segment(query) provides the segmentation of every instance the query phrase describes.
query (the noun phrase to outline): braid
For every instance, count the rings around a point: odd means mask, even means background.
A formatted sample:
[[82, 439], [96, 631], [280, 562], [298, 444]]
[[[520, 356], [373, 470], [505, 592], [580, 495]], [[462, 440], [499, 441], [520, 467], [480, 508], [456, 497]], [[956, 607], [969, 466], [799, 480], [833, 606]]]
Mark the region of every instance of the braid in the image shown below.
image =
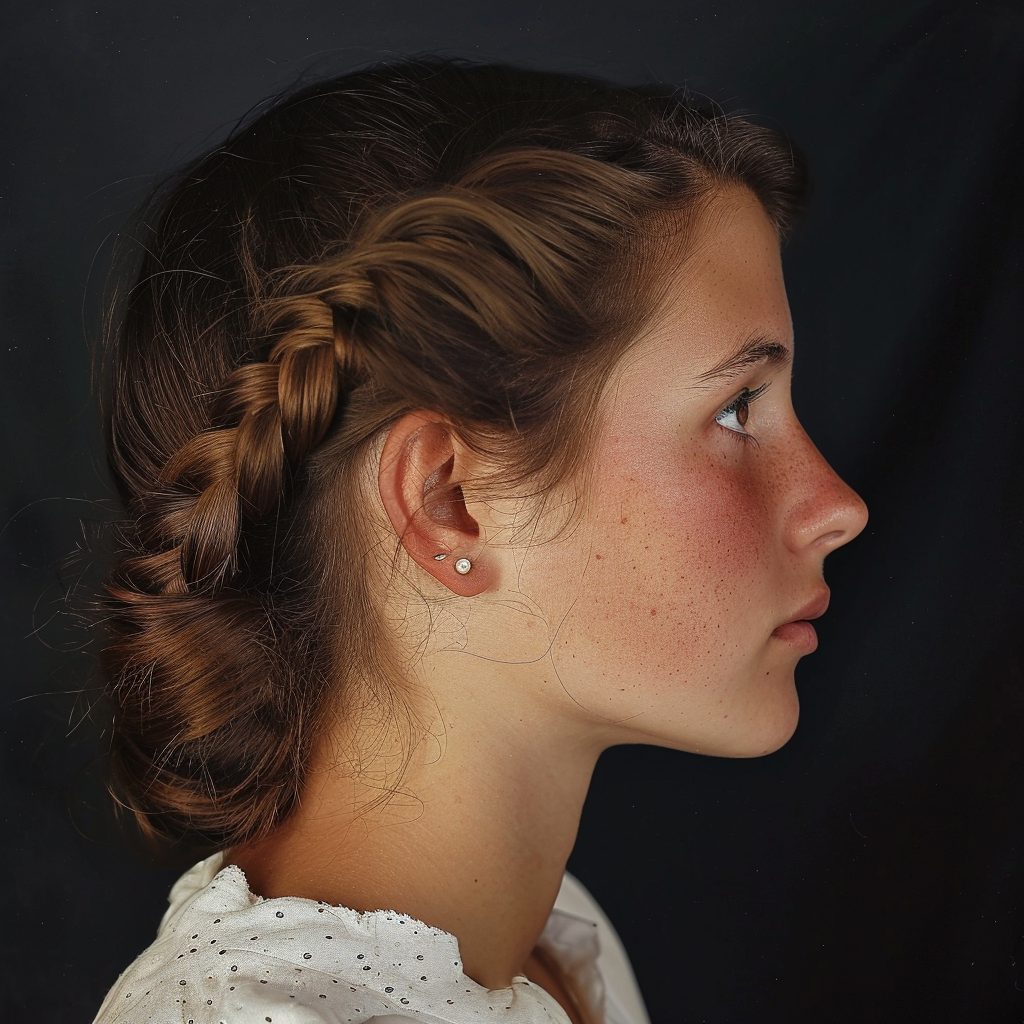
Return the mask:
[[[221, 845], [272, 828], [298, 797], [308, 756], [302, 705], [310, 705], [318, 685], [295, 671], [289, 648], [295, 641], [275, 605], [272, 580], [241, 588], [238, 579], [246, 575], [241, 537], [245, 522], [257, 525], [284, 507], [295, 470], [324, 436], [335, 415], [345, 348], [336, 344], [331, 310], [321, 302], [305, 303], [306, 317], [274, 343], [266, 362], [250, 362], [234, 370], [208, 401], [208, 428], [195, 435], [168, 459], [153, 489], [138, 498], [134, 549], [108, 583], [109, 596], [116, 602], [115, 641], [104, 653], [105, 670], [114, 678], [121, 734], [137, 734], [134, 743], [122, 752], [115, 773], [136, 783], [123, 789], [140, 794], [131, 803], [147, 832], [173, 834], [187, 830]], [[242, 823], [228, 809], [246, 808]]]
[[334, 416], [338, 395], [338, 372], [331, 311], [322, 307], [321, 322], [306, 324], [289, 332], [276, 343], [266, 362], [246, 364], [233, 372], [210, 403], [210, 428], [196, 435], [168, 460], [159, 479], [160, 489], [142, 498], [140, 536], [144, 542], [166, 545], [160, 556], [144, 556], [131, 563], [133, 574], [155, 572], [147, 589], [166, 594], [217, 590], [238, 567], [237, 544], [243, 516], [259, 520], [281, 501], [289, 467], [297, 466], [324, 436]]

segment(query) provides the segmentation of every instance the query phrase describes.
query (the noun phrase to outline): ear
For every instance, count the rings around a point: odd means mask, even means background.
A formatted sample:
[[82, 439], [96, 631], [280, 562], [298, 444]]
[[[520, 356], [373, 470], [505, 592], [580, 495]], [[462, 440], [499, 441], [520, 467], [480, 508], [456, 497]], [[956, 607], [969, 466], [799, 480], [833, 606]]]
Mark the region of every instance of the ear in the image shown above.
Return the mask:
[[[386, 513], [405, 550], [415, 563], [456, 595], [473, 596], [486, 590], [493, 581], [495, 567], [488, 566], [486, 554], [480, 540], [480, 526], [467, 509], [460, 481], [465, 478], [465, 451], [455, 441], [448, 423], [427, 412], [414, 412], [404, 416], [391, 429], [382, 451], [378, 475], [378, 487]], [[456, 565], [464, 565], [461, 559], [468, 559], [472, 567], [465, 573], [458, 572]]]

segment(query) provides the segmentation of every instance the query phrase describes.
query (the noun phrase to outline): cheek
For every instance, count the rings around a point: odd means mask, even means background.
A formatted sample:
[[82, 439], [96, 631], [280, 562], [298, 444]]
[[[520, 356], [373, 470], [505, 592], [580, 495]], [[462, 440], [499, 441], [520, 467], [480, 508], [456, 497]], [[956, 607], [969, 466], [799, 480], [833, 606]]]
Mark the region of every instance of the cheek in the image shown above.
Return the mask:
[[[713, 450], [702, 455], [695, 444], [636, 448], [603, 462], [604, 475], [596, 483], [585, 579], [571, 614], [571, 635], [565, 637], [574, 647], [589, 646], [597, 657], [591, 667], [604, 676], [615, 671], [624, 693], [629, 687], [659, 688], [706, 682], [743, 660], [764, 604], [763, 582], [768, 572], [769, 531], [765, 500], [747, 463], [750, 453]], [[693, 453], [683, 460], [679, 449]]]

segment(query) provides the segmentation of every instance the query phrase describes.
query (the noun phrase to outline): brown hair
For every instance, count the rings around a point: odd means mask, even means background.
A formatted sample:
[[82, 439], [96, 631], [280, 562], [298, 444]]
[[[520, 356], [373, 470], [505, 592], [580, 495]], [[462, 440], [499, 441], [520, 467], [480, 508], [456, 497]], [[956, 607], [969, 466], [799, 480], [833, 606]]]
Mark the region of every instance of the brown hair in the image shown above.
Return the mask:
[[293, 808], [330, 708], [390, 702], [388, 643], [366, 564], [357, 479], [370, 447], [401, 414], [419, 408], [433, 410], [502, 470], [503, 483], [539, 490], [566, 479], [581, 464], [596, 398], [617, 358], [651, 312], [669, 232], [723, 186], [751, 189], [782, 233], [803, 196], [801, 164], [784, 138], [748, 121], [698, 109], [674, 94], [504, 67], [417, 60], [326, 80], [279, 101], [157, 189], [128, 240], [137, 256], [134, 283], [118, 301], [106, 333], [106, 411], [110, 462], [128, 512], [118, 534], [124, 549], [107, 585], [109, 640], [102, 658], [114, 711], [111, 786], [149, 834], [225, 846], [264, 836]]

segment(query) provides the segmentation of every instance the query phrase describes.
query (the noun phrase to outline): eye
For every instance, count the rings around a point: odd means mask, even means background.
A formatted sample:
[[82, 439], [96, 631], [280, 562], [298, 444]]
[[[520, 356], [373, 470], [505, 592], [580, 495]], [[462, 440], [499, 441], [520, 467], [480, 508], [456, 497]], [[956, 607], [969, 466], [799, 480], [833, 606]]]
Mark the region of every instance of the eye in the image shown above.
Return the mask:
[[722, 427], [746, 437], [752, 437], [745, 428], [748, 420], [750, 404], [763, 394], [769, 386], [768, 381], [754, 390], [746, 388], [729, 404], [716, 415], [715, 420]]

